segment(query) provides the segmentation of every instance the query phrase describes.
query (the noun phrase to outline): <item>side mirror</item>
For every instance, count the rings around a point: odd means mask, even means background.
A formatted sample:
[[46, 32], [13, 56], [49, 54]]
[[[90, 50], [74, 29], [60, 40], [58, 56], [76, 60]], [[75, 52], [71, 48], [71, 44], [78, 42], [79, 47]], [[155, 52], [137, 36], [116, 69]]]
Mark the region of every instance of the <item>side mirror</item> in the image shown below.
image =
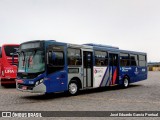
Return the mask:
[[16, 57], [14, 56], [18, 56], [18, 52], [16, 52], [12, 54], [12, 65], [14, 65], [18, 66], [18, 58], [16, 62], [14, 58]]

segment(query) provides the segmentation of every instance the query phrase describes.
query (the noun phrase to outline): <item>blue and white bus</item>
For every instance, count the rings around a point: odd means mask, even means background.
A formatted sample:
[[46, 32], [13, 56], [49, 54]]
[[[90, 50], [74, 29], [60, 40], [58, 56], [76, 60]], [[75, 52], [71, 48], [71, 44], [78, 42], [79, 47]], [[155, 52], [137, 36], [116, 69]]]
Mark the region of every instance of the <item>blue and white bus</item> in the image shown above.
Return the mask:
[[142, 52], [138, 52], [123, 50], [121, 50], [117, 47], [108, 46], [96, 44], [89, 44], [79, 45], [59, 42], [52, 40], [40, 40], [34, 41], [25, 42], [21, 44], [18, 52], [19, 54], [18, 72], [17, 75], [16, 86], [18, 90], [23, 91], [42, 93], [48, 93], [68, 91], [72, 95], [76, 95], [79, 91], [79, 90], [95, 88], [116, 85], [120, 85], [126, 88], [132, 83], [147, 79], [147, 54]]

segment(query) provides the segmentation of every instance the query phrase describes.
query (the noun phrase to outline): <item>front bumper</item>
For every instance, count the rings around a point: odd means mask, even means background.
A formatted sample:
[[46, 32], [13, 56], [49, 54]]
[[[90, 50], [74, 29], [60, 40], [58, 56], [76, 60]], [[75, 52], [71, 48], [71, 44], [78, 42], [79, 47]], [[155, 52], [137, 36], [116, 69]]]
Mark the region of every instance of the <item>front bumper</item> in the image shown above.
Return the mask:
[[21, 84], [16, 84], [16, 86], [17, 90], [25, 92], [38, 93], [46, 93], [46, 86], [42, 83], [36, 86], [29, 86]]

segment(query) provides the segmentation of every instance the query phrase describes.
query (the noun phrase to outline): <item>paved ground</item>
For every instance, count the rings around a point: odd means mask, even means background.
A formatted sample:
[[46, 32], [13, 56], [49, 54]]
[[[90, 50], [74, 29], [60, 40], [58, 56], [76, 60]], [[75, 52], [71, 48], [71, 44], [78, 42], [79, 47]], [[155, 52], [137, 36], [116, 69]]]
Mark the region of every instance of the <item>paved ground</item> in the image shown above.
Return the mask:
[[[149, 72], [148, 76], [148, 80], [147, 80], [132, 84], [129, 88], [125, 89], [121, 89], [117, 87], [106, 88], [104, 89], [99, 89], [83, 91], [77, 96], [67, 96], [67, 95], [63, 93], [55, 94], [48, 96], [46, 96], [42, 94], [36, 94], [17, 91], [15, 88], [6, 88], [0, 87], [0, 110], [6, 111], [10, 111], [10, 110], [14, 111], [18, 110], [19, 111], [26, 111], [24, 110], [31, 111], [160, 111], [160, 72]], [[157, 118], [151, 118], [154, 119], [159, 119]], [[113, 119], [111, 118], [107, 118], [108, 119]], [[145, 118], [140, 118], [143, 119], [147, 119]], [[88, 118], [86, 119], [90, 119], [92, 118]], [[95, 118], [93, 119], [97, 119], [99, 118]], [[101, 118], [101, 119], [105, 119], [105, 118]], [[135, 118], [131, 118], [129, 119], [133, 119]]]

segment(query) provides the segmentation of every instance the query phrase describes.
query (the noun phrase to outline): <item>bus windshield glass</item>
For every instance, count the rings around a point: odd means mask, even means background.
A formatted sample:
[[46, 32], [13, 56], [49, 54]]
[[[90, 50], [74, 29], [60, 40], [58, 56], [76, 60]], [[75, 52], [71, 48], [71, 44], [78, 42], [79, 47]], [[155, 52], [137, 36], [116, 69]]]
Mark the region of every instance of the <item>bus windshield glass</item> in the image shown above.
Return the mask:
[[4, 47], [6, 56], [12, 57], [13, 54], [15, 57], [18, 57], [18, 55], [15, 55], [17, 51], [19, 48], [18, 46], [6, 46]]
[[18, 72], [25, 72], [32, 73], [43, 72], [45, 69], [45, 63], [44, 56], [44, 52], [39, 50], [33, 50], [35, 51], [30, 51], [24, 52], [22, 51], [19, 55], [19, 61]]

